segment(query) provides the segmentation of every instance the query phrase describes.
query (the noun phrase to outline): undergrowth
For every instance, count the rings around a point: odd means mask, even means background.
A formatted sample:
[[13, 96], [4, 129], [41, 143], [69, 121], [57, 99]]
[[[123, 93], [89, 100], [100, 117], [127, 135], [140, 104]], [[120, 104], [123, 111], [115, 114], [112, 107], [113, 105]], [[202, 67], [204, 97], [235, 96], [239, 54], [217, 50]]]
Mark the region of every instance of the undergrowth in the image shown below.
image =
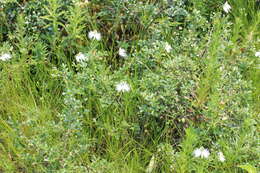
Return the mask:
[[[260, 94], [259, 25], [260, 21], [259, 0], [231, 0], [227, 2], [220, 0], [193, 0], [131, 1], [113, 0], [109, 1], [93, 0], [89, 1], [71, 0], [47, 0], [37, 1], [1, 0], [0, 5], [0, 157], [0, 172], [147, 172], [242, 172], [257, 173], [259, 164], [259, 134]], [[226, 3], [230, 5], [229, 11], [222, 7]]]

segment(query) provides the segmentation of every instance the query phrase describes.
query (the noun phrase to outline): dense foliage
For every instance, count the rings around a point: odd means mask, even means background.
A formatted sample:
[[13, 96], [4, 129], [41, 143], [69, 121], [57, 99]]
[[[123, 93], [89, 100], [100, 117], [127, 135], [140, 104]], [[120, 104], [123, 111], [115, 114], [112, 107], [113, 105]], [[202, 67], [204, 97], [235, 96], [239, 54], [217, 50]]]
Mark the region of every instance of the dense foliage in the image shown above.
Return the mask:
[[260, 77], [260, 58], [259, 26], [260, 22], [259, 1], [247, 0], [231, 0], [227, 2], [222, 0], [130, 0], [93, 0], [89, 1], [71, 0], [1, 0], [0, 6], [0, 172], [147, 172], [243, 172], [256, 173], [260, 159], [259, 150]]

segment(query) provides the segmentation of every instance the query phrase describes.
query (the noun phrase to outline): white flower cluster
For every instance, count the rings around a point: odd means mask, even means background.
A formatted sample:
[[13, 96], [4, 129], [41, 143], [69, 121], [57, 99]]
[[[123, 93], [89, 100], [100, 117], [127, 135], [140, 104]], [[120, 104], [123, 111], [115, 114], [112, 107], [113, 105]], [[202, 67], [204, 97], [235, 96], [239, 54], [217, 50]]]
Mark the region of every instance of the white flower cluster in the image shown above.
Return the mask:
[[256, 58], [257, 57], [260, 57], [260, 51], [259, 51], [255, 53]]
[[208, 149], [204, 149], [203, 147], [199, 148], [196, 148], [193, 153], [195, 157], [208, 158], [210, 154], [210, 153]]
[[12, 58], [11, 54], [7, 53], [5, 53], [0, 56], [0, 60], [5, 61], [10, 60]]
[[93, 30], [95, 31], [90, 31], [88, 34], [88, 38], [92, 40], [95, 40], [100, 41], [101, 39], [101, 33], [97, 32], [97, 30]]
[[224, 162], [225, 160], [224, 154], [222, 152], [218, 152], [218, 157], [221, 162]]
[[122, 48], [119, 48], [119, 52], [118, 53], [120, 57], [125, 58], [128, 56], [126, 50]]
[[231, 9], [231, 7], [227, 1], [226, 1], [224, 5], [223, 4], [223, 9], [226, 13], [230, 13], [229, 12]]
[[75, 57], [76, 61], [79, 62], [87, 61], [88, 59], [86, 55], [81, 52], [79, 52]]
[[170, 44], [168, 43], [166, 43], [165, 48], [166, 52], [169, 53], [171, 52], [172, 48]]
[[119, 92], [129, 92], [131, 88], [130, 87], [128, 83], [126, 82], [121, 82], [116, 85], [116, 90]]
[[[210, 155], [210, 153], [208, 149], [204, 149], [203, 147], [199, 147], [201, 148], [196, 148], [193, 153], [194, 157], [198, 157], [205, 158], [207, 159]], [[217, 153], [217, 154], [219, 161], [224, 162], [226, 160], [224, 155], [221, 151]]]

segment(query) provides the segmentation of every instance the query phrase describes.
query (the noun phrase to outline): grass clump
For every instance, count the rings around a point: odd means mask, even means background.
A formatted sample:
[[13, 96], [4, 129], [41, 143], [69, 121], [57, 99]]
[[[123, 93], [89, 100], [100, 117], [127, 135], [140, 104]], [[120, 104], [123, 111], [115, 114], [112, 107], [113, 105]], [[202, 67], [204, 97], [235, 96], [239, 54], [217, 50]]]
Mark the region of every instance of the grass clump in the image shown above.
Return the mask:
[[170, 1], [123, 1], [119, 0], [105, 1], [54, 0], [32, 1], [5, 0], [0, 2], [0, 88], [0, 172], [175, 172], [256, 172], [259, 161], [258, 130], [260, 81], [259, 76], [259, 20], [259, 1], [227, 1], [231, 8], [228, 12], [223, 9], [224, 1], [186, 1], [182, 0]]

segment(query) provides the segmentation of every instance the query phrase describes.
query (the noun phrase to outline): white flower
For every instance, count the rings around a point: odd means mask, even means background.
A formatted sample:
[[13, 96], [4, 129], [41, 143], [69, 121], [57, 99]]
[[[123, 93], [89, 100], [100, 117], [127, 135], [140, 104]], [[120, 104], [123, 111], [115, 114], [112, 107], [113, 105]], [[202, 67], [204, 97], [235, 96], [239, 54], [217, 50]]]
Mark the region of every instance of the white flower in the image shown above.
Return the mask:
[[116, 90], [119, 92], [129, 92], [130, 91], [130, 87], [128, 83], [124, 82], [121, 82], [116, 85]]
[[101, 41], [101, 34], [95, 30], [94, 31], [90, 31], [88, 34], [89, 39], [94, 39], [99, 41], [100, 39]]
[[12, 58], [11, 54], [7, 53], [5, 53], [0, 56], [0, 60], [5, 61], [6, 61]]
[[195, 157], [208, 158], [210, 154], [209, 150], [207, 149], [205, 149], [201, 147], [202, 148], [199, 148], [195, 149], [193, 153]]
[[89, 59], [85, 56], [87, 55], [84, 55], [84, 54], [80, 52], [81, 53], [78, 53], [75, 57], [77, 62], [87, 61]]
[[259, 51], [255, 53], [256, 58], [257, 57], [260, 57], [260, 51]]
[[222, 152], [218, 152], [218, 157], [221, 162], [224, 162], [225, 161], [225, 157]]
[[169, 52], [173, 49], [172, 48], [170, 44], [166, 43], [165, 48], [166, 52], [169, 53], [171, 53]]
[[201, 152], [202, 148], [196, 148], [193, 153], [195, 157], [200, 157], [201, 156]]
[[123, 57], [121, 58], [126, 58], [127, 56], [126, 50], [122, 48], [119, 48], [119, 56]]
[[209, 150], [207, 149], [203, 149], [201, 153], [201, 157], [204, 158], [208, 158], [210, 154]]
[[229, 5], [227, 1], [226, 1], [224, 5], [223, 6], [223, 10], [227, 13], [231, 10], [231, 6]]

